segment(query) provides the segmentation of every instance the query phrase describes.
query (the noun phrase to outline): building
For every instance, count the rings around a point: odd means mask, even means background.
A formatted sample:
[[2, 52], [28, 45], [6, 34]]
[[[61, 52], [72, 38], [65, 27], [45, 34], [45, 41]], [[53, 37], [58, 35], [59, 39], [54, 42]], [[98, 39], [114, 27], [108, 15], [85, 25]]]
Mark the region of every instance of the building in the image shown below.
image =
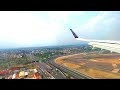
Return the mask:
[[13, 74], [12, 79], [15, 79], [16, 78], [16, 74]]
[[25, 76], [25, 72], [23, 71], [22, 70], [19, 74], [20, 79], [21, 78]]
[[37, 71], [34, 75], [35, 78], [37, 79], [41, 79], [40, 75]]

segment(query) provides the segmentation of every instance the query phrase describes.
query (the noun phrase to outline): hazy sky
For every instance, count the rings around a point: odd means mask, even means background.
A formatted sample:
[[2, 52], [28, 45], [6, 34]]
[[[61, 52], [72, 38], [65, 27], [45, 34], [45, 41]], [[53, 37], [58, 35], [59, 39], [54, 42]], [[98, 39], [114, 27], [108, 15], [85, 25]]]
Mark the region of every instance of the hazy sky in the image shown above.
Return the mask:
[[103, 39], [116, 40], [120, 40], [120, 12], [118, 11], [0, 11], [0, 48], [20, 47], [44, 46], [55, 45], [77, 44], [81, 42], [80, 41], [76, 41], [69, 30], [71, 28], [80, 36], [84, 38], [97, 39]]

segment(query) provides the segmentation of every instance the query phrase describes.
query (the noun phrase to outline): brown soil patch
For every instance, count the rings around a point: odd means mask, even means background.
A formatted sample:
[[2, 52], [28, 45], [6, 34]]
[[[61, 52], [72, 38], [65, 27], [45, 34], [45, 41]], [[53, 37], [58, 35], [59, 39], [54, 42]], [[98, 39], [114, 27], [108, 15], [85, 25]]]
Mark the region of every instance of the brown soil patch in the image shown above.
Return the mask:
[[81, 66], [73, 63], [63, 63], [64, 66], [75, 69], [80, 67]]
[[89, 61], [96, 62], [100, 62], [107, 63], [116, 64], [120, 64], [120, 60], [115, 58], [110, 59], [106, 58], [99, 58], [101, 59], [97, 58], [96, 59], [92, 59]]
[[102, 79], [114, 79], [112, 78], [116, 79], [114, 78], [120, 78], [120, 74], [117, 74], [113, 73], [100, 70], [89, 68], [91, 69], [81, 69], [77, 70], [87, 75], [91, 76], [95, 78]]
[[113, 70], [113, 64], [117, 64], [119, 66], [116, 68], [119, 68], [120, 62], [120, 55], [118, 54], [96, 54], [95, 52], [93, 53], [86, 53], [71, 55], [60, 57], [59, 57], [55, 59], [56, 63], [57, 63], [70, 68], [73, 69], [77, 70], [87, 75], [91, 76], [95, 78], [120, 78], [120, 73], [116, 73], [120, 71], [118, 69], [114, 69], [114, 73]]

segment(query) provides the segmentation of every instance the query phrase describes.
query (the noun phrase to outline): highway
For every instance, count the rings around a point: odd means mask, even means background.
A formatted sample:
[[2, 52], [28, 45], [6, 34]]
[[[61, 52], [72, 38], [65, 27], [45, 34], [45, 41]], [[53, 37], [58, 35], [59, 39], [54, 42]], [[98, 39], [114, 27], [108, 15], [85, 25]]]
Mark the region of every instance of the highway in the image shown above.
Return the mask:
[[41, 74], [42, 79], [93, 79], [93, 78], [84, 74], [77, 71], [63, 66], [58, 64], [56, 64], [54, 60], [49, 60], [51, 61], [43, 62], [36, 62], [35, 64], [37, 65], [39, 73]]
[[46, 69], [43, 64], [39, 63], [36, 63], [37, 67], [38, 65], [38, 70], [42, 76], [42, 79], [55, 79]]
[[55, 67], [49, 64], [45, 63], [44, 64], [48, 72], [54, 77], [56, 78], [54, 79], [66, 79], [66, 76], [61, 72], [63, 71], [61, 71]]
[[42, 74], [42, 78], [45, 79], [66, 79], [66, 78], [65, 74], [61, 73], [63, 72], [59, 70], [55, 67], [46, 63], [42, 62], [38, 63], [35, 64], [38, 66], [38, 71]]
[[59, 69], [59, 68], [54, 65], [50, 64], [52, 63], [47, 62], [45, 63], [55, 69], [58, 69], [56, 71], [60, 73], [65, 77], [63, 78], [58, 78], [61, 79], [75, 79], [70, 75], [69, 75], [65, 72], [64, 71]]
[[75, 79], [93, 79], [93, 78], [84, 74], [71, 69], [60, 65], [55, 63], [55, 61], [54, 60], [50, 60], [48, 63], [54, 66], [63, 72], [68, 74], [70, 76], [74, 78]]

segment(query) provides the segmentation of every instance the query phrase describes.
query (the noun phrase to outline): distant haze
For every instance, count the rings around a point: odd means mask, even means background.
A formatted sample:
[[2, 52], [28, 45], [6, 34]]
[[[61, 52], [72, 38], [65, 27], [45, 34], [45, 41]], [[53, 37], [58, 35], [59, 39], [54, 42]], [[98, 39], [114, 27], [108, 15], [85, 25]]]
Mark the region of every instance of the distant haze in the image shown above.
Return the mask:
[[79, 44], [82, 42], [80, 41], [76, 41], [69, 30], [71, 27], [78, 35], [79, 36], [83, 38], [97, 39], [101, 39], [108, 40], [106, 39], [113, 40], [120, 40], [120, 34], [119, 36], [120, 30], [120, 12], [118, 11], [0, 11], [0, 48], [9, 48], [26, 47], [45, 46], [64, 45], [75, 44]]

